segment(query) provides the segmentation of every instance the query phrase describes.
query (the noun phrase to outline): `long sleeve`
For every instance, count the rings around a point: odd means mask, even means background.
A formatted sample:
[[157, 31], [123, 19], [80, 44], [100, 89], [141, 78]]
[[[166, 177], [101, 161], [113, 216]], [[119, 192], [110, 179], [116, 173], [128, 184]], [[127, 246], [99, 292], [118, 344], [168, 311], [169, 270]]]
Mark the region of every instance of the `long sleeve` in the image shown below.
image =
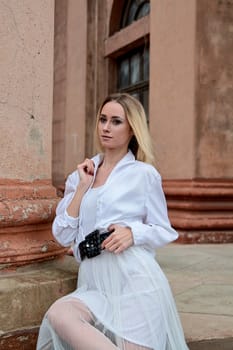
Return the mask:
[[172, 228], [168, 217], [167, 210], [167, 206], [164, 194], [161, 183], [161, 179], [159, 175], [150, 174], [150, 180], [148, 184], [145, 202], [145, 219], [141, 222], [135, 222], [130, 225], [133, 233], [134, 241], [134, 245], [145, 245], [151, 248], [156, 248], [160, 247], [177, 239], [179, 234]]
[[[96, 215], [96, 229], [106, 229], [112, 224], [119, 224], [131, 227], [135, 245], [144, 245], [151, 249], [160, 247], [177, 239], [178, 235], [176, 231], [171, 227], [167, 212], [167, 205], [161, 183], [161, 177], [155, 168], [148, 164], [142, 162], [136, 161], [132, 154], [128, 153], [119, 163], [108, 177], [105, 184], [100, 190], [97, 202]], [[66, 210], [74, 195], [78, 185], [79, 179], [77, 171], [74, 171], [67, 179], [64, 198], [59, 202], [56, 212], [56, 217], [53, 224], [53, 234], [57, 241], [64, 246], [68, 246], [75, 241], [77, 246], [88, 231], [82, 219], [84, 214], [80, 206], [80, 217], [74, 218], [69, 216]], [[101, 158], [99, 155], [93, 158], [95, 162], [95, 169], [97, 169]]]
[[69, 216], [66, 210], [74, 195], [77, 187], [77, 172], [73, 172], [68, 178], [66, 182], [65, 189], [64, 197], [59, 203], [56, 210], [56, 216], [53, 223], [52, 227], [52, 231], [54, 236], [59, 243], [64, 246], [69, 246], [74, 240], [77, 234], [79, 223], [79, 217], [75, 218]]

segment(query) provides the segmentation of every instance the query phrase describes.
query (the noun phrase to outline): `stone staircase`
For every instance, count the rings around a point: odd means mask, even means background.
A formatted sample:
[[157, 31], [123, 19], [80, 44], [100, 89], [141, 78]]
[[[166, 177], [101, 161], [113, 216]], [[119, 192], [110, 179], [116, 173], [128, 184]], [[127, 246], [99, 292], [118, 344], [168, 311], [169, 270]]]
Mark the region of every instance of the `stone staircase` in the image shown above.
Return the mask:
[[[233, 244], [189, 245], [172, 244], [157, 251], [157, 258], [170, 283], [173, 292], [184, 329], [186, 339], [190, 350], [233, 350]], [[0, 350], [34, 350], [40, 321], [51, 303], [63, 295], [68, 293], [75, 288], [78, 269], [77, 265], [73, 257], [67, 256], [61, 259], [19, 268], [13, 272], [5, 269], [0, 270], [0, 303], [1, 307], [0, 320]]]

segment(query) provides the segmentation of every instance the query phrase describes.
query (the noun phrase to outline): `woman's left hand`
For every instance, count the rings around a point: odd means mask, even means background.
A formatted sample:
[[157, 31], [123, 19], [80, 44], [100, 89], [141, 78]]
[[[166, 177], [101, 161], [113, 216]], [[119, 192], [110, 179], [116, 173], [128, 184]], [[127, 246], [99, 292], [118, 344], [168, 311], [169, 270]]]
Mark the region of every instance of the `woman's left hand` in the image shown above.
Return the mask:
[[133, 245], [133, 235], [131, 230], [129, 227], [125, 227], [115, 224], [108, 226], [108, 230], [114, 230], [114, 231], [108, 238], [104, 240], [102, 244], [102, 248], [114, 253], [117, 254], [122, 252], [128, 248]]

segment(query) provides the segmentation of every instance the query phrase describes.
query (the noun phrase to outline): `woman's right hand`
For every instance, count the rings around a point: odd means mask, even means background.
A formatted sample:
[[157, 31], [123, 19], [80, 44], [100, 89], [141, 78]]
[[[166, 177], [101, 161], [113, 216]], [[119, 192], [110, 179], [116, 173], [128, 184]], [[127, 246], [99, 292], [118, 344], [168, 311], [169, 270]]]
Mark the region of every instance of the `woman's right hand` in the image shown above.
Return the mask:
[[77, 169], [79, 174], [80, 180], [79, 185], [82, 189], [86, 191], [90, 186], [93, 180], [94, 174], [94, 162], [91, 160], [87, 158], [82, 163], [78, 164]]
[[85, 159], [84, 162], [80, 163], [77, 167], [78, 175], [79, 173], [80, 180], [74, 195], [68, 207], [67, 208], [67, 212], [69, 216], [74, 217], [78, 217], [79, 213], [80, 206], [83, 196], [90, 186], [93, 180], [94, 176], [94, 165], [93, 161], [89, 159]]

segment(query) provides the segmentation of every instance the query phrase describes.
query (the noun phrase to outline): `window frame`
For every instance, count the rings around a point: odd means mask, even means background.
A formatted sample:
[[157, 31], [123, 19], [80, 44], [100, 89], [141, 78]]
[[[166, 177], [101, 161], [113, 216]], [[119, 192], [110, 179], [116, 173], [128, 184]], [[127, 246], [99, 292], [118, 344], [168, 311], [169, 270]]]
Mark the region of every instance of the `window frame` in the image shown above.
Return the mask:
[[107, 81], [108, 89], [109, 93], [113, 92], [117, 90], [117, 64], [116, 62], [119, 57], [124, 55], [128, 52], [137, 48], [144, 46], [149, 45], [150, 27], [150, 15], [147, 15], [138, 20], [134, 22], [130, 25], [122, 29], [110, 36], [105, 40], [104, 51], [104, 58], [107, 59], [108, 80]]
[[[120, 23], [121, 23], [120, 26], [121, 29], [126, 27], [132, 24], [134, 22], [147, 15], [142, 16], [138, 18], [138, 15], [143, 7], [144, 7], [144, 5], [148, 4], [150, 8], [150, 1], [148, 0], [132, 0], [126, 2], [124, 8], [122, 12], [122, 17]], [[132, 19], [129, 18], [130, 12], [132, 9], [132, 7], [136, 2], [136, 6], [134, 14]]]

